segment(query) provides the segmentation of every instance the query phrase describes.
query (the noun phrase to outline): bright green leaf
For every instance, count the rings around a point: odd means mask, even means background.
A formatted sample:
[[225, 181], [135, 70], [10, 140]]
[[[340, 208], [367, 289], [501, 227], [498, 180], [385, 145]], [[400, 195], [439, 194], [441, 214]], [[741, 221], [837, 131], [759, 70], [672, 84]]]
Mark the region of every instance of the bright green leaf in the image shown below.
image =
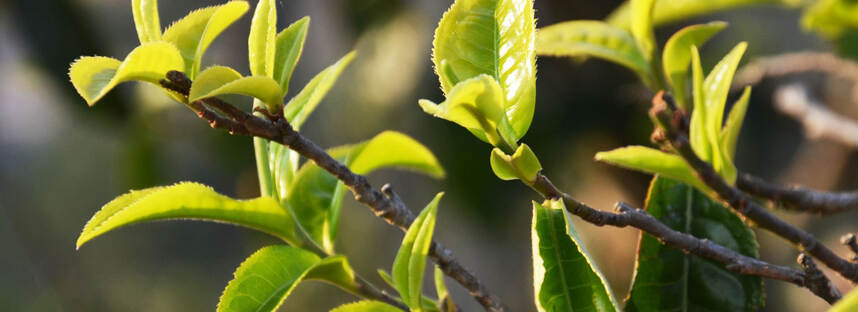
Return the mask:
[[851, 291], [827, 311], [829, 312], [852, 312], [858, 310], [858, 288], [855, 288]]
[[359, 294], [361, 285], [356, 282], [355, 272], [348, 262], [347, 258], [343, 255], [335, 255], [323, 259], [314, 266], [304, 277], [305, 280], [317, 280], [329, 283], [333, 285], [341, 288], [354, 294]]
[[277, 19], [276, 4], [274, 0], [259, 0], [253, 16], [248, 40], [250, 72], [255, 76], [264, 76], [273, 78], [276, 47], [276, 27]]
[[456, 306], [448, 292], [446, 285], [444, 280], [445, 278], [444, 272], [435, 264], [434, 275], [434, 282], [436, 289], [436, 293], [438, 297], [438, 310], [442, 312], [452, 312], [456, 311]]
[[442, 89], [448, 97], [456, 85], [465, 80], [484, 74], [497, 80], [502, 91], [503, 109], [515, 134], [514, 140], [521, 138], [528, 130], [534, 113], [536, 72], [534, 44], [535, 40], [535, 26], [532, 0], [456, 0], [442, 18], [436, 31], [433, 43], [433, 61], [440, 80]]
[[406, 233], [393, 264], [393, 281], [404, 303], [413, 310], [422, 310], [422, 284], [428, 252], [432, 239], [434, 229], [438, 203], [442, 196], [443, 192], [436, 195], [434, 199], [428, 204], [413, 222]]
[[275, 109], [283, 104], [280, 96], [282, 93], [280, 88], [276, 81], [271, 78], [262, 76], [241, 77], [239, 73], [229, 67], [221, 66], [212, 66], [202, 72], [192, 86], [189, 95], [189, 101], [195, 101], [207, 98], [228, 94], [238, 94], [250, 96], [258, 99], [268, 105], [270, 111], [278, 111]]
[[128, 193], [119, 197], [108, 203], [87, 223], [77, 241], [77, 248], [92, 239], [115, 229], [128, 225], [146, 221], [174, 219], [190, 219], [228, 223], [242, 226], [265, 232], [292, 244], [299, 242], [295, 232], [292, 217], [284, 211], [275, 199], [267, 197], [262, 197], [250, 200], [235, 200], [217, 193], [209, 187], [191, 182], [182, 182], [171, 186], [151, 188]]
[[278, 81], [283, 92], [282, 97], [287, 93], [290, 80], [294, 69], [302, 52], [310, 20], [310, 17], [304, 17], [290, 25], [278, 34], [276, 40], [276, 47], [274, 69], [274, 79]]
[[699, 52], [696, 46], [691, 46], [692, 66], [692, 94], [694, 106], [690, 120], [690, 128], [689, 133], [690, 143], [697, 156], [703, 160], [708, 162], [712, 162], [712, 148], [709, 143], [706, 130], [707, 110], [704, 105], [703, 72]]
[[[635, 276], [625, 311], [757, 311], [764, 303], [762, 279], [758, 276], [742, 275], [725, 269], [724, 265], [686, 253], [676, 248], [664, 245], [654, 237], [643, 232], [639, 244]], [[675, 230], [708, 240], [750, 257], [757, 257], [758, 246], [753, 232], [732, 211], [687, 185], [664, 178], [656, 177], [652, 181], [646, 203], [646, 211], [664, 224]]]
[[503, 109], [503, 91], [495, 79], [488, 75], [480, 75], [459, 83], [448, 92], [446, 100], [440, 104], [435, 104], [430, 101], [421, 99], [418, 103], [425, 112], [439, 118], [454, 122], [476, 134], [480, 138], [486, 140], [493, 145], [498, 146], [502, 144], [503, 140], [499, 134], [498, 130], [506, 120]]
[[631, 31], [642, 51], [645, 59], [650, 60], [652, 59], [655, 48], [655, 41], [653, 29], [652, 16], [655, 0], [630, 0], [631, 10], [632, 10]]
[[167, 72], [173, 70], [183, 70], [184, 62], [180, 53], [173, 45], [165, 42], [145, 43], [136, 48], [121, 62], [115, 59], [104, 57], [81, 57], [70, 65], [69, 76], [72, 83], [79, 94], [87, 101], [88, 105], [92, 106], [108, 92], [117, 85], [125, 81], [138, 80], [148, 82], [158, 85], [160, 80], [164, 78]]
[[534, 289], [536, 306], [540, 312], [549, 311], [620, 311], [619, 306], [610, 290], [604, 277], [592, 262], [591, 258], [584, 249], [562, 201], [547, 201], [541, 205], [533, 201], [532, 247], [533, 251]]
[[[294, 180], [285, 198], [296, 217], [313, 240], [328, 251], [332, 251], [337, 232], [343, 196], [347, 190], [343, 183], [310, 161], [304, 165], [296, 174]], [[371, 140], [352, 145], [344, 146], [328, 150], [331, 155], [345, 164], [356, 173], [365, 175], [382, 168], [396, 168], [409, 170], [441, 178], [444, 174], [444, 170], [430, 150], [415, 140], [401, 133], [390, 131], [385, 131], [375, 136]]]
[[652, 80], [653, 73], [643, 53], [638, 46], [635, 39], [630, 32], [599, 21], [576, 20], [564, 22], [541, 28], [537, 33], [536, 49], [539, 55], [576, 57], [574, 56], [593, 56], [617, 63], [630, 69], [638, 75], [643, 81], [647, 82]]
[[493, 149], [490, 159], [491, 168], [498, 177], [503, 180], [508, 180], [519, 179], [528, 184], [534, 183], [537, 175], [542, 168], [538, 159], [531, 149], [525, 144], [521, 144], [513, 155], [508, 155], [497, 148]]
[[703, 82], [702, 88], [703, 106], [696, 104], [695, 110], [705, 110], [705, 132], [712, 155], [711, 163], [716, 171], [730, 184], [735, 183], [737, 172], [731, 159], [721, 147], [721, 132], [724, 113], [727, 98], [732, 81], [742, 55], [746, 49], [747, 44], [742, 42], [729, 52], [711, 71]]
[[667, 80], [671, 85], [673, 90], [677, 104], [681, 109], [689, 110], [691, 108], [687, 104], [686, 81], [688, 73], [689, 64], [691, 63], [691, 46], [701, 46], [713, 36], [725, 28], [728, 24], [724, 22], [711, 22], [711, 23], [688, 26], [681, 29], [672, 35], [665, 45], [662, 59], [664, 72]]
[[347, 65], [353, 60], [356, 52], [351, 52], [339, 60], [334, 64], [328, 67], [318, 74], [309, 82], [304, 87], [297, 95], [292, 98], [284, 108], [284, 113], [286, 118], [297, 131], [328, 92]]
[[180, 51], [185, 61], [185, 72], [192, 80], [198, 74], [202, 57], [209, 46], [218, 35], [242, 16], [248, 10], [249, 6], [246, 1], [231, 1], [226, 4], [199, 9], [192, 12], [166, 29], [163, 35], [163, 39], [174, 44]]
[[321, 261], [319, 257], [311, 252], [298, 248], [281, 245], [263, 247], [246, 259], [237, 269], [234, 274], [235, 278], [227, 285], [220, 298], [217, 308], [217, 312], [275, 311], [292, 291], [317, 264]]
[[386, 271], [382, 269], [377, 269], [377, 272], [384, 282], [390, 286], [395, 289], [396, 285], [394, 284], [393, 279], [389, 272]]
[[595, 155], [595, 160], [606, 162], [618, 166], [641, 171], [653, 174], [658, 174], [687, 183], [708, 192], [709, 188], [698, 179], [695, 174], [693, 169], [689, 166], [681, 156], [642, 146], [628, 146], [605, 152], [600, 152]]
[[[794, 5], [800, 2], [796, 0], [656, 0], [652, 20], [653, 25], [657, 26], [697, 16], [704, 15], [748, 5], [759, 4], [775, 4]], [[611, 24], [625, 29], [629, 29], [632, 22], [632, 9], [630, 3], [627, 1], [608, 16], [605, 20]]]
[[751, 91], [751, 87], [747, 85], [740, 98], [735, 103], [728, 116], [725, 124], [721, 133], [720, 139], [723, 151], [731, 162], [735, 156], [736, 146], [746, 112], [749, 102]]
[[846, 0], [820, 0], [812, 3], [805, 11], [801, 20], [804, 29], [817, 32], [829, 39], [836, 40], [850, 30], [858, 28], [858, 19], [855, 18], [858, 16], [858, 3]]
[[161, 31], [158, 10], [158, 0], [132, 0], [132, 7], [133, 17], [137, 33], [141, 44], [144, 44], [161, 40]]
[[368, 300], [364, 300], [343, 305], [342, 305], [330, 311], [331, 312], [402, 312], [398, 308], [394, 307], [382, 302]]

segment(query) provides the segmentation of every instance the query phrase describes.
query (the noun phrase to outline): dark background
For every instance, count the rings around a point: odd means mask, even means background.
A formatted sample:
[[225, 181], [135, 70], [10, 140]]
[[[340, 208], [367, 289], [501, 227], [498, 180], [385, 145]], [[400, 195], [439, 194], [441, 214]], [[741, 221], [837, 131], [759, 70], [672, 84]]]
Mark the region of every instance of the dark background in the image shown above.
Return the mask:
[[[238, 264], [258, 248], [278, 242], [273, 238], [237, 227], [197, 222], [157, 222], [132, 226], [101, 237], [75, 252], [74, 242], [82, 227], [100, 206], [126, 190], [196, 180], [231, 196], [246, 198], [258, 195], [250, 140], [213, 130], [180, 105], [170, 101], [149, 85], [123, 84], [92, 109], [87, 107], [68, 82], [67, 65], [80, 55], [103, 55], [121, 58], [138, 44], [128, 0], [0, 0], [0, 311], [213, 311], [219, 296]], [[434, 151], [449, 174], [443, 181], [390, 170], [369, 177], [375, 186], [391, 181], [413, 210], [421, 209], [438, 190], [447, 193], [441, 205], [436, 235], [514, 311], [533, 311], [530, 243], [531, 201], [539, 198], [520, 184], [496, 180], [488, 165], [490, 148], [454, 124], [423, 114], [416, 99], [443, 100], [429, 59], [434, 28], [450, 1], [278, 0], [279, 28], [307, 14], [312, 20], [304, 53], [290, 87], [296, 93], [313, 75], [354, 48], [359, 55], [305, 126], [304, 134], [323, 146], [355, 143], [390, 128], [411, 135]], [[585, 62], [540, 57], [536, 116], [525, 141], [537, 152], [548, 175], [566, 191], [600, 209], [610, 209], [619, 199], [640, 207], [650, 177], [592, 161], [595, 152], [631, 144], [647, 144], [652, 126], [645, 114], [649, 95], [630, 71], [594, 58]], [[835, 190], [858, 189], [858, 163], [854, 152], [837, 144], [804, 140], [799, 124], [772, 109], [771, 92], [780, 81], [768, 81], [756, 87], [737, 153], [737, 167], [773, 180]], [[825, 41], [799, 29], [799, 11], [773, 6], [740, 9], [660, 27], [657, 36], [661, 42], [682, 25], [718, 19], [730, 22], [730, 26], [703, 49], [704, 65], [711, 66], [739, 40], [751, 43], [745, 59], [799, 50], [833, 50]], [[374, 270], [391, 266], [402, 235], [348, 197], [343, 212], [339, 251], [349, 255], [357, 272], [382, 285]], [[579, 230], [619, 298], [625, 297], [632, 275], [637, 231], [579, 224]], [[619, 1], [535, 1], [539, 27], [571, 19], [601, 19], [619, 5]], [[248, 75], [246, 39], [252, 10], [213, 43], [203, 63], [229, 65]], [[324, 311], [355, 298], [327, 284], [302, 283], [283, 305], [283, 311]], [[811, 231], [843, 255], [847, 252], [836, 242], [840, 234], [855, 230], [856, 211], [830, 217], [781, 213], [790, 221]], [[805, 290], [777, 281], [767, 281], [767, 311], [811, 311], [824, 309], [825, 303]], [[762, 258], [779, 264], [794, 265], [796, 249], [767, 233], [759, 232]], [[160, 1], [161, 23], [165, 27], [192, 9], [224, 1]], [[449, 282], [455, 301], [468, 311], [480, 310], [460, 286]], [[834, 274], [829, 274], [845, 294], [852, 286]], [[855, 115], [854, 102], [841, 112]], [[813, 76], [804, 80], [816, 85], [823, 79]]]

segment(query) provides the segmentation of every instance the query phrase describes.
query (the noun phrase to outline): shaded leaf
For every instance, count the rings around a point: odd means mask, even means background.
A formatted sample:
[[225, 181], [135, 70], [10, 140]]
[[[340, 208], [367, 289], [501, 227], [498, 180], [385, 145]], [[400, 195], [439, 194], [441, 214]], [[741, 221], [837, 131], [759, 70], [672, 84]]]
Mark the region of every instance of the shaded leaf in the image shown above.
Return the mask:
[[307, 117], [311, 114], [333, 85], [346, 66], [353, 60], [356, 52], [350, 52], [339, 60], [334, 64], [328, 67], [318, 74], [309, 82], [304, 87], [299, 93], [290, 100], [284, 108], [284, 112], [285, 116], [292, 126], [297, 130], [303, 125]]
[[[742, 6], [757, 4], [781, 4], [793, 6], [799, 3], [799, 1], [793, 0], [707, 0], [703, 1], [699, 0], [656, 0], [652, 20], [653, 25], [658, 26], [685, 19], [735, 8]], [[632, 12], [630, 2], [627, 1], [611, 13], [606, 19], [607, 22], [613, 25], [627, 29], [630, 29]]]
[[195, 101], [207, 98], [228, 94], [237, 94], [249, 96], [259, 99], [267, 105], [271, 111], [278, 111], [275, 109], [283, 104], [280, 96], [282, 92], [277, 82], [271, 78], [262, 76], [241, 77], [239, 73], [229, 67], [221, 66], [212, 66], [203, 71], [192, 85], [189, 95], [189, 101]]
[[257, 5], [251, 23], [250, 33], [248, 38], [249, 58], [250, 70], [253, 76], [264, 76], [273, 78], [274, 70], [274, 62], [276, 50], [276, 24], [277, 20], [276, 11], [276, 4], [274, 0], [260, 0]]
[[342, 305], [330, 311], [331, 312], [402, 312], [398, 308], [394, 307], [382, 302], [368, 300], [364, 300], [343, 305]]
[[694, 172], [681, 156], [642, 146], [628, 146], [604, 152], [600, 152], [595, 155], [595, 160], [609, 163], [618, 166], [641, 171], [652, 174], [657, 174], [687, 183], [708, 192], [709, 188], [698, 179]]
[[536, 49], [539, 55], [576, 57], [574, 56], [591, 56], [601, 58], [625, 66], [634, 72], [645, 82], [652, 80], [653, 73], [643, 53], [638, 46], [635, 39], [631, 33], [625, 30], [600, 21], [577, 20], [560, 23], [541, 28], [537, 33]]
[[198, 74], [202, 57], [209, 46], [218, 35], [242, 16], [248, 10], [249, 6], [246, 1], [231, 1], [226, 4], [199, 9], [192, 12], [166, 29], [163, 35], [164, 40], [174, 44], [180, 51], [185, 61], [185, 67], [184, 71], [192, 80]]
[[497, 148], [493, 149], [490, 159], [491, 168], [496, 175], [503, 180], [507, 180], [520, 179], [526, 183], [531, 184], [535, 182], [536, 176], [542, 168], [538, 159], [531, 149], [525, 144], [521, 144], [513, 155], [508, 155]]
[[183, 182], [171, 186], [157, 187], [131, 192], [118, 197], [101, 208], [85, 226], [77, 241], [77, 248], [92, 239], [115, 229], [128, 225], [146, 221], [176, 219], [189, 219], [227, 223], [252, 228], [273, 235], [292, 245], [300, 242], [295, 232], [292, 217], [282, 209], [277, 201], [269, 197], [262, 197], [250, 200], [235, 200], [217, 193], [209, 187], [197, 183]]
[[447, 93], [446, 101], [436, 104], [428, 100], [422, 99], [418, 103], [426, 113], [455, 123], [469, 130], [479, 138], [490, 143], [495, 146], [502, 145], [503, 139], [499, 133], [499, 129], [506, 125], [507, 120], [504, 113], [503, 91], [495, 79], [488, 75], [481, 75], [460, 82]]
[[534, 286], [536, 305], [539, 311], [620, 311], [619, 306], [610, 291], [605, 279], [592, 262], [584, 249], [562, 201], [547, 201], [541, 205], [533, 201], [532, 246], [533, 250]]
[[737, 173], [734, 165], [722, 147], [720, 141], [723, 118], [727, 98], [732, 81], [742, 55], [746, 49], [747, 43], [741, 42], [720, 61], [715, 66], [703, 82], [702, 91], [703, 105], [695, 101], [695, 110], [705, 110], [705, 131], [709, 147], [712, 152], [712, 157], [710, 161], [716, 171], [730, 184], [735, 183]]
[[534, 42], [535, 25], [533, 11], [533, 4], [531, 0], [456, 0], [442, 18], [435, 32], [435, 38], [433, 42], [433, 61], [443, 90], [448, 96], [459, 82], [484, 74], [496, 79], [502, 91], [503, 108], [515, 135], [514, 140], [521, 138], [527, 131], [531, 123], [534, 111], [536, 76]]
[[89, 106], [92, 106], [115, 86], [123, 82], [134, 80], [149, 82], [158, 85], [160, 80], [164, 78], [167, 72], [171, 70], [183, 70], [184, 62], [180, 53], [173, 45], [165, 42], [154, 42], [144, 44], [132, 50], [123, 62], [107, 57], [81, 57], [70, 65], [69, 74], [71, 81], [78, 93], [85, 99]]
[[294, 69], [302, 52], [310, 20], [309, 15], [291, 24], [277, 35], [276, 40], [276, 48], [274, 64], [274, 78], [279, 83], [282, 91], [284, 97], [288, 91], [289, 83]]
[[686, 82], [688, 74], [688, 69], [691, 62], [691, 47], [694, 46], [700, 47], [710, 38], [725, 28], [728, 24], [724, 22], [709, 22], [711, 23], [688, 26], [681, 29], [672, 35], [665, 45], [662, 59], [664, 72], [667, 80], [671, 85], [674, 93], [677, 104], [681, 109], [689, 110], [690, 108], [687, 103]]
[[404, 237], [400, 248], [394, 261], [392, 273], [393, 280], [403, 302], [412, 310], [422, 310], [422, 283], [425, 271], [426, 259], [432, 239], [434, 229], [438, 203], [442, 196], [443, 192], [436, 195], [434, 199], [427, 205], [410, 226]]
[[[694, 311], [756, 311], [764, 304], [762, 278], [755, 276], [743, 275], [725, 270], [724, 265], [686, 253], [676, 248], [661, 244], [656, 238], [644, 233], [640, 237], [635, 276], [625, 311], [666, 311], [671, 310]], [[661, 222], [675, 230], [709, 240], [750, 257], [757, 257], [758, 246], [753, 232], [732, 211], [687, 185], [664, 178], [656, 177], [652, 181], [646, 203], [646, 211]]]
[[158, 10], [158, 0], [132, 0], [132, 10], [134, 22], [140, 43], [144, 44], [161, 40], [161, 31]]
[[732, 160], [735, 156], [736, 146], [748, 105], [751, 92], [751, 86], [746, 86], [740, 98], [734, 104], [728, 116], [720, 136], [722, 148], [728, 159]]
[[445, 278], [444, 272], [435, 264], [434, 275], [434, 282], [438, 299], [438, 310], [442, 312], [452, 312], [456, 311], [456, 306], [451, 297], [448, 291], [444, 280]]

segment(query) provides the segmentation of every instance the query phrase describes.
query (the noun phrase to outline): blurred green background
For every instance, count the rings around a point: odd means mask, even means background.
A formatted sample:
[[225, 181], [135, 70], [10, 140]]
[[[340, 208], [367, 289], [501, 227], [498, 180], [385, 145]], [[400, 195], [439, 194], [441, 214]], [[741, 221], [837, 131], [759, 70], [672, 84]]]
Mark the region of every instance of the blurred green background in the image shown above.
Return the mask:
[[[136, 225], [98, 239], [76, 252], [73, 243], [86, 221], [100, 206], [128, 189], [198, 180], [229, 196], [246, 198], [258, 195], [250, 139], [212, 130], [181, 105], [171, 102], [151, 86], [124, 84], [93, 109], [77, 96], [67, 77], [68, 64], [81, 55], [106, 55], [120, 58], [138, 44], [128, 0], [0, 0], [0, 311], [211, 311], [236, 266], [257, 248], [278, 242], [273, 238], [231, 226], [196, 222], [159, 222]], [[443, 181], [399, 172], [382, 172], [369, 177], [374, 185], [391, 182], [414, 211], [424, 206], [438, 190], [447, 192], [440, 209], [436, 235], [514, 311], [533, 311], [530, 240], [531, 202], [539, 197], [518, 183], [498, 181], [488, 168], [489, 148], [452, 123], [423, 114], [416, 99], [443, 100], [430, 60], [432, 33], [449, 0], [278, 0], [280, 28], [307, 14], [312, 18], [305, 51], [293, 79], [293, 93], [313, 75], [354, 48], [358, 56], [304, 128], [305, 135], [325, 147], [361, 141], [389, 128], [414, 136], [434, 151], [449, 174]], [[538, 60], [537, 111], [526, 141], [540, 156], [546, 171], [561, 188], [596, 207], [609, 210], [619, 200], [641, 206], [650, 177], [592, 161], [595, 152], [631, 144], [647, 144], [652, 126], [645, 114], [650, 96], [630, 71], [606, 62], [543, 58]], [[834, 190], [858, 189], [858, 158], [853, 151], [834, 143], [805, 140], [797, 123], [773, 110], [771, 92], [781, 81], [767, 81], [755, 87], [737, 158], [739, 169], [775, 180]], [[799, 12], [773, 5], [734, 10], [661, 27], [656, 35], [661, 42], [682, 25], [711, 20], [727, 20], [731, 26], [703, 49], [704, 63], [711, 65], [739, 41], [751, 43], [745, 59], [800, 50], [834, 50], [823, 40], [799, 29]], [[338, 245], [361, 275], [382, 285], [374, 270], [390, 267], [403, 234], [372, 215], [368, 209], [347, 198]], [[578, 228], [618, 296], [623, 298], [631, 282], [638, 231], [630, 229], [600, 228], [581, 223]], [[621, 1], [535, 0], [539, 27], [571, 19], [602, 19]], [[250, 15], [231, 27], [209, 48], [204, 63], [230, 65], [247, 74], [246, 38]], [[324, 311], [354, 298], [329, 285], [313, 282], [302, 284], [283, 306], [282, 311]], [[858, 211], [830, 217], [781, 213], [786, 219], [813, 232], [838, 252], [847, 253], [837, 242], [838, 236], [855, 229]], [[826, 304], [805, 290], [777, 281], [767, 281], [767, 311], [818, 311]], [[762, 259], [793, 266], [796, 250], [771, 234], [759, 232]], [[224, 1], [160, 1], [162, 26], [196, 8]], [[480, 309], [460, 286], [449, 283], [455, 301], [468, 312]], [[826, 81], [820, 75], [801, 76], [802, 81], [816, 87]], [[858, 105], [838, 105], [840, 112], [856, 118]], [[829, 274], [844, 293], [853, 286], [833, 274]]]

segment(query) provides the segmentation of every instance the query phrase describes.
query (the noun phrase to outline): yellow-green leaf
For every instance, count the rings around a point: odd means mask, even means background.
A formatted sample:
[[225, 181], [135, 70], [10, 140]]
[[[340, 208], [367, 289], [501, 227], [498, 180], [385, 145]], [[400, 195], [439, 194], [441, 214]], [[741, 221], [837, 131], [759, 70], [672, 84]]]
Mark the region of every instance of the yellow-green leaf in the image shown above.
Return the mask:
[[858, 19], [855, 17], [858, 16], [858, 5], [854, 1], [842, 0], [820, 0], [812, 3], [805, 11], [801, 20], [804, 29], [817, 32], [829, 39], [835, 40], [840, 38], [845, 32], [858, 28]]
[[712, 148], [709, 143], [706, 124], [707, 118], [707, 110], [704, 105], [704, 101], [705, 95], [703, 89], [703, 71], [697, 46], [691, 46], [692, 66], [692, 94], [694, 106], [690, 120], [690, 128], [689, 133], [690, 143], [697, 156], [706, 162], [711, 162], [713, 157]]
[[329, 312], [402, 312], [398, 308], [394, 307], [382, 302], [369, 300], [360, 301], [346, 304], [337, 307]]
[[136, 48], [121, 62], [115, 59], [104, 57], [82, 57], [70, 65], [69, 75], [72, 83], [79, 94], [85, 99], [89, 106], [92, 106], [108, 92], [117, 85], [125, 81], [138, 80], [148, 82], [158, 85], [160, 80], [164, 78], [167, 72], [173, 70], [183, 70], [184, 62], [180, 53], [173, 45], [165, 42], [145, 43]]
[[728, 183], [733, 184], [736, 179], [736, 169], [731, 159], [724, 150], [721, 143], [721, 132], [724, 113], [728, 93], [736, 70], [743, 53], [748, 45], [743, 41], [729, 52], [711, 71], [703, 82], [702, 89], [703, 105], [696, 104], [695, 110], [705, 110], [705, 132], [712, 155], [711, 162], [714, 168]]
[[687, 110], [691, 108], [687, 104], [686, 81], [688, 73], [689, 64], [691, 63], [691, 46], [695, 46], [700, 47], [713, 36], [725, 28], [728, 24], [724, 22], [709, 22], [711, 23], [688, 26], [681, 29], [672, 35], [665, 45], [662, 59], [664, 72], [667, 80], [671, 86], [678, 106], [682, 109]]
[[496, 146], [502, 142], [498, 129], [506, 120], [503, 109], [503, 91], [495, 79], [488, 75], [483, 74], [466, 80], [459, 83], [448, 92], [446, 100], [439, 105], [423, 99], [419, 100], [419, 104], [426, 113], [458, 124], [475, 133], [480, 138]]
[[226, 94], [237, 94], [249, 96], [256, 98], [268, 105], [270, 111], [277, 111], [276, 108], [282, 106], [281, 90], [276, 81], [269, 77], [261, 76], [242, 77], [239, 73], [229, 67], [221, 66], [212, 66], [202, 72], [192, 86], [189, 95], [189, 101], [194, 101]]
[[133, 17], [137, 33], [141, 44], [158, 41], [161, 40], [161, 31], [158, 10], [158, 0], [132, 0], [132, 9]]
[[630, 0], [630, 3], [632, 12], [631, 31], [642, 51], [645, 59], [649, 61], [652, 59], [655, 46], [655, 40], [653, 31], [652, 14], [655, 0]]
[[207, 48], [218, 35], [242, 16], [248, 10], [249, 6], [246, 1], [231, 1], [226, 4], [199, 9], [190, 13], [167, 28], [163, 35], [163, 39], [176, 45], [185, 60], [185, 73], [193, 80], [199, 72], [201, 60]]
[[358, 174], [366, 174], [383, 167], [393, 167], [411, 170], [429, 175], [436, 178], [442, 178], [445, 172], [433, 154], [428, 148], [409, 136], [395, 131], [384, 131], [354, 150], [358, 152], [349, 164], [350, 169]]
[[456, 311], [456, 306], [449, 294], [444, 280], [445, 278], [444, 272], [442, 271], [438, 265], [435, 265], [434, 274], [434, 282], [438, 299], [437, 309], [441, 312], [452, 312]]
[[456, 0], [442, 18], [436, 30], [433, 45], [433, 61], [441, 83], [441, 88], [448, 96], [459, 82], [485, 74], [497, 80], [502, 91], [503, 109], [515, 134], [514, 140], [521, 138], [527, 131], [532, 120], [534, 110], [536, 73], [534, 44], [535, 40], [535, 25], [532, 0]]
[[259, 0], [253, 16], [248, 41], [250, 70], [253, 75], [264, 76], [273, 78], [275, 53], [276, 53], [276, 27], [277, 19], [276, 4], [274, 0]]
[[750, 85], [746, 87], [741, 96], [734, 104], [728, 116], [721, 134], [720, 139], [723, 151], [731, 162], [735, 156], [736, 146], [750, 99], [751, 89]]
[[284, 96], [288, 91], [289, 82], [296, 64], [302, 52], [310, 20], [309, 15], [291, 24], [277, 35], [274, 70], [274, 77], [280, 85]]
[[[654, 26], [662, 25], [676, 21], [744, 6], [758, 4], [779, 4], [793, 6], [801, 2], [796, 0], [656, 0], [653, 15], [652, 22]], [[606, 21], [613, 25], [627, 29], [629, 29], [631, 24], [632, 9], [630, 3], [626, 1], [606, 18]]]
[[854, 288], [845, 296], [827, 311], [829, 312], [853, 312], [858, 310], [858, 288]]
[[657, 174], [690, 184], [707, 193], [709, 192], [709, 188], [698, 179], [694, 173], [694, 170], [687, 164], [683, 158], [677, 155], [666, 153], [662, 151], [642, 146], [629, 146], [604, 152], [600, 152], [595, 155], [595, 160], [606, 162], [618, 166], [641, 171], [653, 174]]
[[296, 235], [292, 217], [282, 209], [278, 202], [272, 198], [262, 197], [250, 200], [235, 200], [217, 193], [209, 187], [197, 183], [183, 182], [165, 187], [157, 187], [131, 192], [121, 196], [108, 203], [87, 223], [77, 241], [77, 247], [105, 233], [124, 226], [147, 221], [173, 219], [190, 219], [228, 223], [255, 229], [272, 235], [292, 244], [300, 242]]
[[542, 168], [538, 159], [531, 149], [527, 145], [522, 143], [514, 153], [513, 155], [507, 155], [498, 148], [493, 149], [490, 159], [490, 164], [493, 171], [501, 180], [508, 180], [519, 179], [528, 184], [534, 183], [537, 175]]
[[422, 307], [422, 285], [427, 257], [434, 230], [438, 203], [444, 192], [437, 194], [433, 200], [428, 204], [413, 222], [406, 233], [393, 264], [392, 277], [398, 291], [403, 301], [410, 309], [420, 311]]
[[625, 66], [637, 74], [643, 81], [648, 82], [652, 80], [652, 71], [644, 55], [632, 34], [625, 30], [600, 21], [575, 20], [556, 24], [541, 28], [537, 33], [536, 51], [540, 55], [573, 57], [580, 56], [591, 56], [601, 58]]
[[284, 115], [293, 127], [298, 130], [314, 110], [337, 80], [340, 75], [345, 68], [354, 58], [356, 52], [350, 52], [339, 60], [334, 64], [328, 67], [318, 74], [309, 82], [304, 87], [299, 93], [290, 100], [284, 108]]

